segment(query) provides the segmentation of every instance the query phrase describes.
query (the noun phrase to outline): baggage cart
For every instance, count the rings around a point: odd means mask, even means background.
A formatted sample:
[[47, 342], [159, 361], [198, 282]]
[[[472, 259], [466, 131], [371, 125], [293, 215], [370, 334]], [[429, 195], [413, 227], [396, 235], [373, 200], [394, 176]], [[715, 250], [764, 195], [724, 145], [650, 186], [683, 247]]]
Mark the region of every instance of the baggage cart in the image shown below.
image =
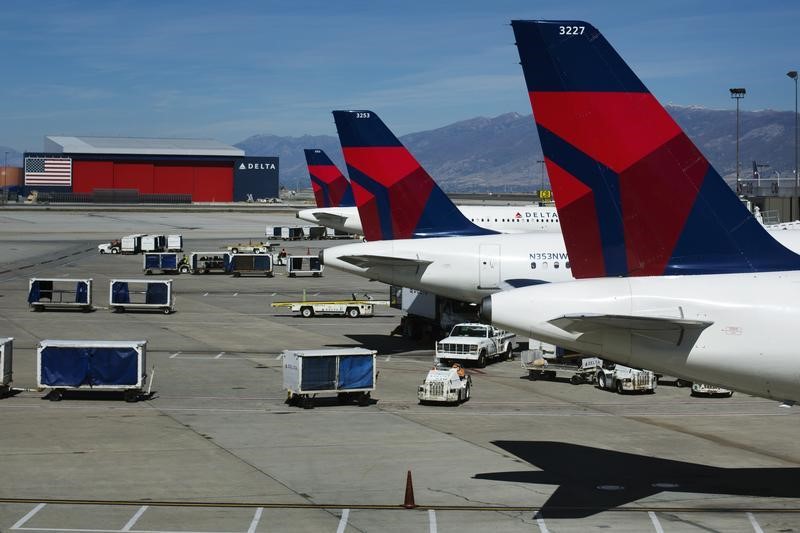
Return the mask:
[[123, 392], [125, 401], [132, 402], [137, 401], [143, 393], [147, 376], [146, 369], [146, 340], [124, 341], [80, 340], [43, 340], [38, 343], [37, 354], [37, 386], [39, 390], [51, 389], [47, 399], [54, 401], [61, 400], [65, 391], [72, 390], [117, 391]]
[[164, 253], [144, 253], [143, 258], [143, 270], [146, 276], [156, 273], [173, 274], [178, 274], [180, 266], [185, 262], [182, 255], [180, 260], [177, 253], [166, 252]]
[[370, 317], [374, 315], [374, 307], [377, 305], [388, 305], [388, 301], [362, 300], [332, 300], [330, 301], [318, 301], [274, 302], [271, 304], [273, 308], [290, 308], [292, 312], [298, 313], [305, 318], [309, 318], [319, 315], [342, 315], [351, 318], [366, 317]]
[[321, 277], [324, 266], [321, 263], [318, 256], [314, 255], [289, 255], [287, 263], [287, 271], [289, 277], [295, 277], [299, 275], [307, 275], [315, 277]]
[[4, 397], [10, 392], [13, 379], [12, 364], [13, 366], [13, 338], [0, 338], [0, 398]]
[[568, 376], [570, 383], [577, 385], [585, 383], [594, 384], [598, 371], [602, 367], [603, 361], [597, 357], [580, 358], [576, 357], [568, 358], [558, 358], [550, 359], [542, 357], [540, 350], [525, 350], [521, 352], [521, 366], [528, 371], [528, 377], [531, 381], [540, 380], [554, 380], [559, 374]]
[[305, 238], [309, 240], [321, 240], [326, 238], [326, 228], [321, 226], [304, 226], [303, 229]]
[[28, 299], [29, 307], [34, 311], [42, 311], [47, 308], [62, 309], [78, 309], [85, 312], [92, 311], [92, 279], [43, 278], [29, 278], [29, 286]]
[[225, 273], [229, 272], [229, 267], [231, 252], [211, 251], [209, 252], [192, 252], [187, 262], [179, 266], [179, 273], [203, 274], [207, 274], [212, 272]]
[[142, 252], [163, 252], [166, 248], [166, 237], [163, 235], [145, 235], [141, 240], [141, 248]]
[[340, 348], [342, 349], [283, 350], [283, 387], [287, 392], [287, 404], [301, 406], [305, 408], [313, 408], [315, 399], [318, 394], [336, 394], [339, 403], [349, 403], [356, 400], [359, 405], [368, 405], [371, 393], [375, 388], [376, 378], [376, 351], [359, 348]]
[[167, 251], [172, 252], [181, 252], [183, 249], [183, 236], [179, 234], [167, 235]]
[[157, 310], [170, 315], [174, 310], [174, 299], [172, 293], [172, 280], [149, 280], [122, 279], [110, 281], [109, 296], [109, 307], [114, 312], [122, 312], [133, 309], [142, 310]]
[[141, 242], [145, 234], [133, 234], [125, 236], [121, 239], [121, 253], [126, 254], [137, 254], [141, 252]]
[[273, 277], [273, 262], [271, 254], [252, 253], [236, 254], [230, 256], [229, 270], [235, 278], [245, 274], [253, 274], [262, 275], [268, 277]]

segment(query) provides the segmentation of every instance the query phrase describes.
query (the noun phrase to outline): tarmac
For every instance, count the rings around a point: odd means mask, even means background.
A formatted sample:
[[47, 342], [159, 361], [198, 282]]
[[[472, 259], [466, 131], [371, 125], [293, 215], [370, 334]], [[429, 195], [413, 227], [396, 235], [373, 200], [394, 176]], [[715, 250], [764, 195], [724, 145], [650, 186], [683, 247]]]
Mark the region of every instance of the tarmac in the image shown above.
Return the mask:
[[[800, 410], [738, 393], [731, 398], [696, 398], [665, 380], [652, 395], [621, 395], [565, 381], [530, 381], [517, 359], [472, 369], [473, 397], [461, 406], [419, 406], [415, 392], [432, 363], [433, 347], [390, 336], [401, 312], [381, 306], [372, 318], [302, 317], [270, 306], [271, 301], [349, 298], [353, 292], [388, 300], [388, 286], [328, 269], [321, 278], [289, 278], [280, 266], [274, 278], [216, 275], [174, 275], [175, 314], [144, 312], [111, 313], [108, 307], [108, 280], [142, 277], [142, 256], [98, 255], [96, 245], [128, 233], [183, 233], [186, 251], [216, 249], [232, 243], [263, 240], [265, 225], [298, 223], [290, 213], [88, 211], [0, 210], [0, 337], [14, 337], [14, 387], [24, 390], [0, 401], [0, 532], [177, 532], [524, 531], [800, 531]], [[36, 344], [42, 339], [146, 340], [153, 396], [137, 403], [125, 403], [118, 394], [93, 391], [68, 393], [61, 402], [51, 402], [36, 387]], [[315, 409], [289, 407], [282, 387], [281, 350], [360, 346], [378, 350], [379, 380], [370, 406], [339, 405], [334, 398], [318, 398]], [[26, 299], [29, 277], [93, 278], [95, 312], [29, 311]], [[290, 253], [314, 253], [338, 241], [292, 241], [278, 244]], [[415, 508], [404, 509], [407, 473], [412, 472]]]

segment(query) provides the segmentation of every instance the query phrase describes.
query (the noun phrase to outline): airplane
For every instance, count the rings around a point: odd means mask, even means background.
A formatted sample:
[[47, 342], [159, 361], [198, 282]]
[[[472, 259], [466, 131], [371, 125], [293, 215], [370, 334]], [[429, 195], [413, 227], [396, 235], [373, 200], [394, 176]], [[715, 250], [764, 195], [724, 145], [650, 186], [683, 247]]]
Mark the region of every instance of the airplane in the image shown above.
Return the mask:
[[[359, 208], [321, 208], [299, 211], [298, 218], [325, 225], [339, 221], [344, 217], [350, 228], [359, 228], [353, 232], [364, 234], [368, 241], [386, 239], [415, 238], [492, 233], [515, 233], [547, 231], [560, 232], [556, 210], [551, 206], [526, 205], [518, 206], [456, 206], [373, 111], [333, 111], [334, 116], [354, 189], [361, 191], [362, 202], [370, 206]], [[374, 210], [376, 198], [369, 192], [370, 188], [386, 192], [380, 200], [387, 212], [400, 212], [390, 206], [397, 204], [412, 211], [386, 220], [383, 227], [377, 226], [372, 230], [360, 221], [365, 212], [372, 223], [377, 219]], [[439, 220], [435, 226], [426, 221], [433, 219]], [[329, 169], [335, 168], [328, 158]], [[338, 169], [328, 171], [341, 175]], [[313, 180], [312, 164], [308, 165]], [[406, 165], [397, 168], [396, 163]]]
[[304, 150], [317, 208], [300, 210], [296, 213], [296, 217], [302, 220], [352, 234], [360, 234], [362, 229], [350, 183], [322, 149], [307, 149]]
[[572, 267], [576, 281], [526, 287], [495, 294], [481, 302], [482, 317], [500, 327], [575, 351], [685, 379], [712, 384], [792, 404], [800, 399], [800, 361], [794, 329], [800, 321], [800, 256], [777, 241], [781, 232], [768, 233], [751, 215], [728, 186], [597, 29], [583, 21], [511, 21]]
[[800, 490], [795, 481], [800, 473], [800, 467], [726, 468], [603, 449], [566, 442], [538, 441], [493, 441], [492, 444], [537, 468], [518, 471], [483, 473], [475, 475], [475, 479], [506, 482], [558, 486], [541, 508], [540, 515], [546, 518], [583, 518], [665, 492], [781, 498], [800, 498]]

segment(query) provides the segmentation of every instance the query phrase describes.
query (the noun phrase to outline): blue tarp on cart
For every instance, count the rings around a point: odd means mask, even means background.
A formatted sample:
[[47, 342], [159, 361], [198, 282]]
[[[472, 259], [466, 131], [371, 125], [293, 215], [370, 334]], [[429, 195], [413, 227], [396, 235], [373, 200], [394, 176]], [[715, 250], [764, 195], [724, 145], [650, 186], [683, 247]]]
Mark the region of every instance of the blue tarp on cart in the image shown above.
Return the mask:
[[41, 351], [40, 368], [41, 385], [52, 387], [77, 387], [85, 385], [94, 386], [129, 385], [135, 386], [138, 382], [138, 353], [134, 348], [66, 347], [49, 346]]
[[112, 303], [121, 304], [130, 303], [130, 298], [128, 284], [127, 282], [114, 282], [111, 287], [112, 297]]
[[360, 389], [373, 387], [373, 370], [374, 359], [372, 355], [352, 355], [340, 357], [339, 366], [339, 389]]
[[156, 283], [148, 283], [146, 288], [145, 303], [148, 304], [153, 304], [166, 305], [168, 302], [168, 287], [166, 283]]

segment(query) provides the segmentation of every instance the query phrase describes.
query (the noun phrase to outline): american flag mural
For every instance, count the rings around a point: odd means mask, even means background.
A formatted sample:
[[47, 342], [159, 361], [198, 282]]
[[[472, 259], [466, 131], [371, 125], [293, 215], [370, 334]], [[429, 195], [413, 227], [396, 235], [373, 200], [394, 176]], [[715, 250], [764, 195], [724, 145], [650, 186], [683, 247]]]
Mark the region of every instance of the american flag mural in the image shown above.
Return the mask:
[[67, 187], [71, 186], [72, 168], [72, 163], [71, 158], [43, 157], [25, 157], [25, 186], [63, 186]]

